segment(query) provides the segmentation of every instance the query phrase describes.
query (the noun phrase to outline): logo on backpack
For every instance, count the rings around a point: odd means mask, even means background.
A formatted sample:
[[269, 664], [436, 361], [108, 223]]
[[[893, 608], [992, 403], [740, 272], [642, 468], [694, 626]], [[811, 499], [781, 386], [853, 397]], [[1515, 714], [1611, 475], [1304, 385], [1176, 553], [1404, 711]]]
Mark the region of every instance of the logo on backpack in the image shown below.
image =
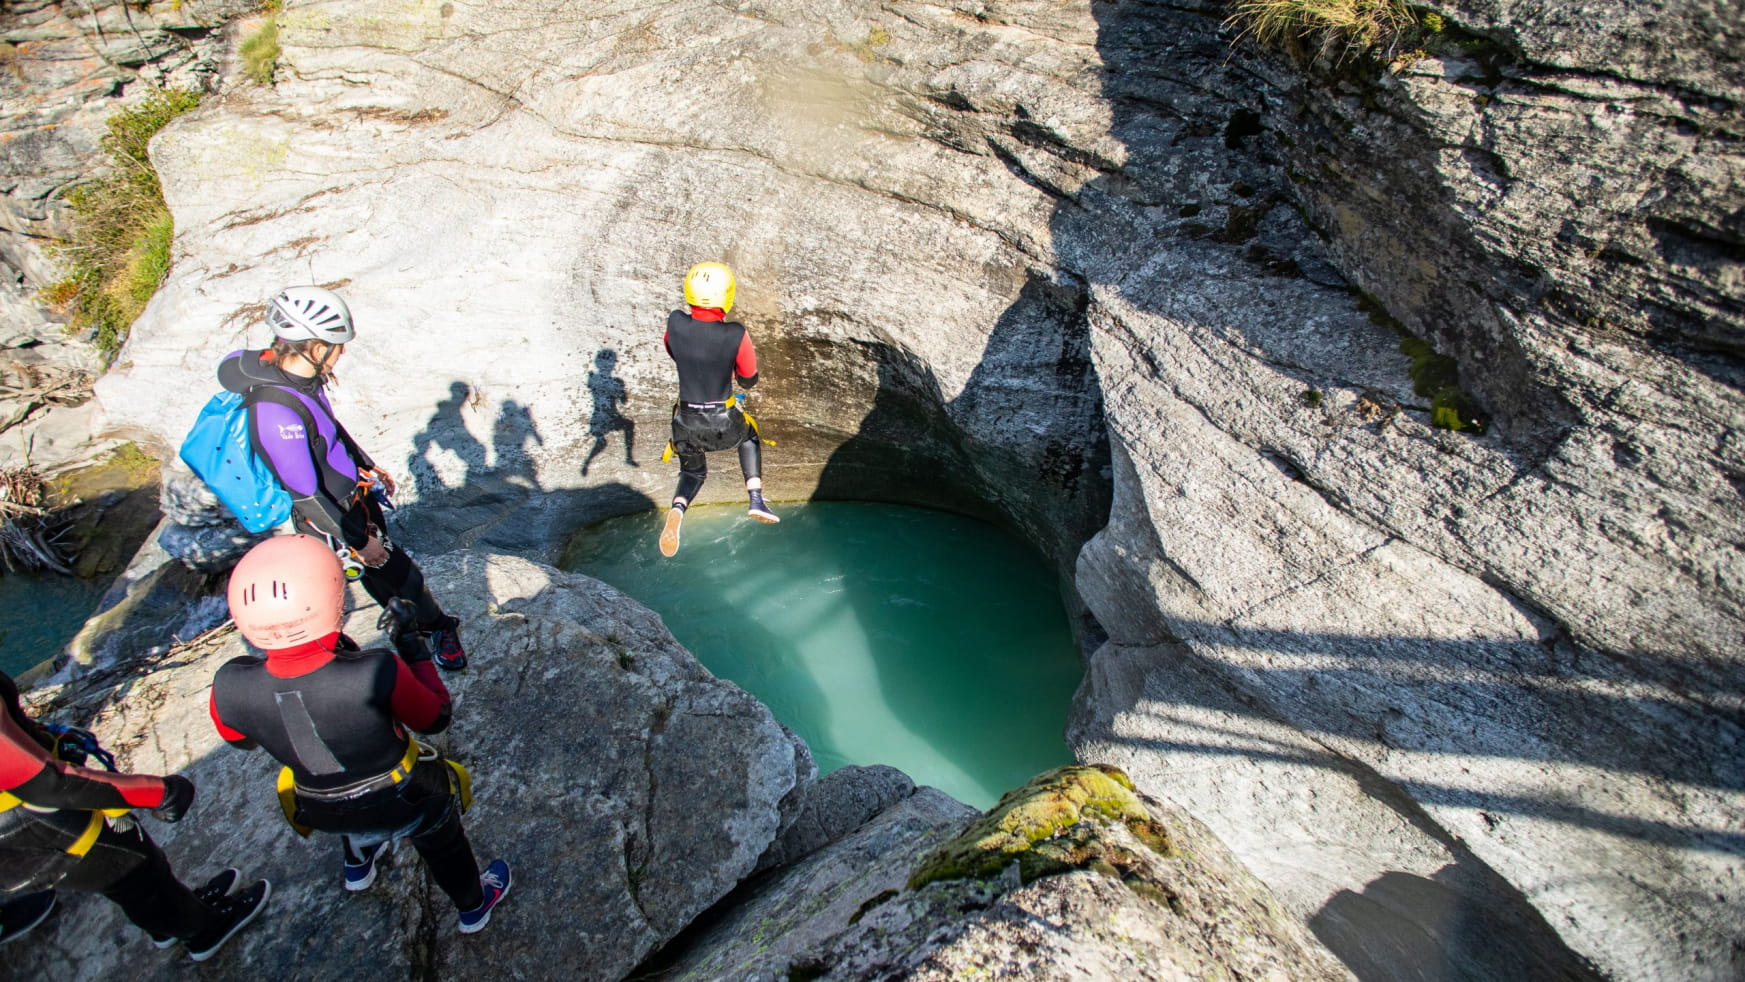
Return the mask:
[[305, 439], [305, 428], [300, 424], [295, 423], [287, 425], [283, 424], [278, 424], [279, 435], [282, 439], [289, 440], [296, 440], [300, 441]]

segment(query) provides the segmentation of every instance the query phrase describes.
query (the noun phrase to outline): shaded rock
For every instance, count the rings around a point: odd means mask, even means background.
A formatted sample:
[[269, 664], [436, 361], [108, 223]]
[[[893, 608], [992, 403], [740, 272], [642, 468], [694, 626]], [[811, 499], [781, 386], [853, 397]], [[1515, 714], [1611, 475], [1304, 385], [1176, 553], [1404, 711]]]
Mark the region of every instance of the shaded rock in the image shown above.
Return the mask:
[[[95, 717], [94, 729], [128, 770], [188, 773], [200, 789], [193, 811], [179, 826], [151, 825], [183, 877], [196, 881], [227, 862], [274, 880], [274, 896], [266, 913], [209, 964], [224, 976], [271, 964], [287, 978], [324, 978], [359, 973], [431, 977], [618, 978], [746, 875], [780, 831], [780, 803], [796, 791], [797, 765], [810, 759], [763, 707], [737, 687], [713, 678], [673, 641], [654, 615], [603, 584], [518, 560], [459, 552], [436, 558], [424, 567], [450, 610], [462, 616], [473, 665], [449, 680], [457, 698], [454, 727], [433, 741], [473, 769], [478, 800], [465, 822], [480, 857], [504, 856], [514, 865], [515, 891], [484, 934], [461, 940], [452, 909], [407, 849], [365, 894], [342, 892], [334, 838], [297, 839], [278, 812], [270, 760], [222, 746], [206, 714], [211, 675], [243, 648], [233, 636], [31, 695], [69, 721]], [[8, 952], [12, 970], [44, 980], [104, 974], [166, 979], [186, 973], [180, 952], [153, 953], [145, 937], [98, 896], [73, 896], [60, 918]], [[350, 632], [367, 646], [380, 640], [372, 628], [378, 612], [365, 602], [346, 621]]]
[[897, 802], [914, 793], [915, 785], [907, 775], [895, 768], [884, 765], [863, 766], [849, 765], [832, 772], [807, 790], [803, 810], [760, 859], [753, 873], [791, 864], [826, 846], [859, 827]]
[[960, 809], [941, 808], [935, 791], [923, 788], [846, 838], [759, 886], [694, 948], [703, 954], [660, 977], [670, 979], [955, 979], [980, 975], [1031, 979], [1350, 978], [1194, 820], [1134, 794], [1124, 776], [1111, 769], [1065, 768], [1045, 774], [1005, 796], [993, 810], [966, 823]]
[[162, 545], [163, 536], [176, 527], [161, 520], [106, 589], [94, 612], [59, 657], [56, 668], [77, 676], [105, 666], [126, 665], [136, 658], [160, 655], [176, 642], [189, 640], [223, 623], [229, 616], [216, 572], [196, 570], [174, 558]]

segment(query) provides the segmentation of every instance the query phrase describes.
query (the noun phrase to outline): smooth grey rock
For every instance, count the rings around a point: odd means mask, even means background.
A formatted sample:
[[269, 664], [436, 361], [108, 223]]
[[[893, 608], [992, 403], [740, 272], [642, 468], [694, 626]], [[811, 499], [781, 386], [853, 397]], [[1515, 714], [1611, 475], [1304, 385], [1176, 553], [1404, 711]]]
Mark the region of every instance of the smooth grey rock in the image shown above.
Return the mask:
[[[903, 890], [908, 875], [925, 851], [958, 831], [977, 812], [934, 788], [911, 786], [911, 793], [893, 799], [850, 832], [782, 868], [735, 897], [715, 922], [660, 955], [657, 977], [671, 982], [730, 978], [744, 981], [786, 979], [790, 964], [815, 954], [876, 898]], [[829, 796], [836, 771], [822, 779], [816, 793]]]
[[[298, 839], [279, 814], [270, 759], [230, 748], [219, 740], [206, 711], [212, 672], [244, 649], [232, 638], [31, 696], [35, 701], [73, 701], [61, 714], [77, 721], [96, 711], [94, 729], [127, 771], [188, 773], [200, 789], [195, 807], [180, 825], [150, 824], [180, 874], [195, 882], [227, 863], [274, 882], [267, 912], [210, 962], [208, 971], [231, 977], [265, 965], [289, 979], [383, 974], [462, 978], [617, 978], [745, 876], [780, 831], [779, 803], [794, 791], [800, 747], [762, 705], [734, 685], [713, 678], [676, 644], [654, 615], [604, 584], [514, 559], [459, 552], [436, 558], [424, 567], [448, 609], [461, 616], [472, 665], [446, 680], [457, 698], [454, 725], [433, 741], [472, 769], [478, 798], [465, 823], [480, 860], [503, 856], [513, 864], [515, 889], [482, 935], [461, 938], [448, 899], [430, 884], [411, 850], [402, 849], [367, 893], [343, 892], [334, 838]], [[41, 979], [180, 977], [187, 967], [180, 951], [158, 952], [102, 897], [74, 894], [58, 919], [7, 951], [11, 971]], [[377, 644], [376, 611], [359, 592], [347, 631], [367, 646]]]

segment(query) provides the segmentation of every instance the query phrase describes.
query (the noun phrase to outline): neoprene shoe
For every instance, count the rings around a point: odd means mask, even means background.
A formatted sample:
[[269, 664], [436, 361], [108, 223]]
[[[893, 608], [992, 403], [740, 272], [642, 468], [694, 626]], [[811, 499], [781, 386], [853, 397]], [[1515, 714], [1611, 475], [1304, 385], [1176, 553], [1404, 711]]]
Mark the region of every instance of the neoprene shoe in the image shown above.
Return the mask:
[[[209, 907], [218, 907], [220, 900], [226, 897], [234, 887], [239, 876], [239, 870], [233, 867], [224, 869], [209, 879], [206, 883], [192, 891], [196, 898]], [[174, 946], [181, 939], [148, 931], [152, 944], [160, 950]]]
[[8, 943], [29, 932], [45, 920], [56, 907], [56, 894], [51, 890], [45, 890], [12, 900], [0, 906], [0, 945]]
[[271, 884], [263, 879], [237, 895], [220, 898], [217, 904], [219, 919], [213, 927], [185, 941], [190, 958], [197, 962], [206, 960], [216, 953], [227, 941], [256, 917], [264, 907], [271, 894]]
[[506, 896], [509, 891], [512, 880], [509, 866], [502, 858], [492, 861], [480, 876], [480, 883], [485, 899], [475, 910], [459, 912], [459, 931], [464, 934], [476, 933], [486, 926], [493, 910]]
[[749, 501], [748, 516], [766, 524], [779, 523], [780, 519], [766, 505], [761, 490], [748, 491]]
[[356, 892], [365, 890], [371, 886], [376, 878], [377, 862], [385, 854], [392, 851], [393, 841], [388, 840], [354, 851], [347, 840], [342, 844], [342, 857], [344, 886], [347, 891]]

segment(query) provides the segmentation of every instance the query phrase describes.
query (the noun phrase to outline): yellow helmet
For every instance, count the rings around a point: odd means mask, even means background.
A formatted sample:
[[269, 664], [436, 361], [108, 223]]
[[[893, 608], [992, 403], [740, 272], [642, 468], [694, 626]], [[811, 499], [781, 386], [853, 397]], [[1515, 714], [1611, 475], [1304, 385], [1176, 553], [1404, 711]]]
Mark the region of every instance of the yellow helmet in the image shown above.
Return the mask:
[[687, 304], [694, 307], [721, 309], [724, 313], [730, 311], [734, 303], [736, 282], [733, 272], [724, 264], [717, 262], [704, 262], [692, 266], [684, 278], [684, 296]]

